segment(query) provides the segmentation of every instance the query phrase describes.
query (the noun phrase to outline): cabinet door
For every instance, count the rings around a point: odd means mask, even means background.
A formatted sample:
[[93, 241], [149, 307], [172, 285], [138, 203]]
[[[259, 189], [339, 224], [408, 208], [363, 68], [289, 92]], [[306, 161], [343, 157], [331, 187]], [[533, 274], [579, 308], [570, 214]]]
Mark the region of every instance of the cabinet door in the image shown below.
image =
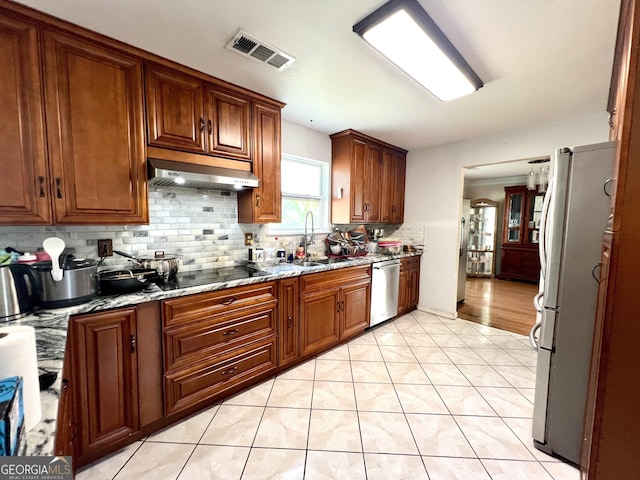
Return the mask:
[[350, 179], [351, 203], [350, 208], [351, 222], [366, 222], [365, 202], [366, 162], [365, 158], [366, 154], [366, 143], [360, 140], [353, 138], [351, 141], [351, 160]]
[[395, 158], [395, 179], [393, 193], [392, 216], [390, 223], [399, 224], [404, 222], [405, 185], [406, 173], [406, 154], [402, 153], [396, 153]]
[[298, 309], [299, 293], [298, 278], [280, 280], [278, 297], [279, 305], [278, 340], [278, 352], [279, 366], [283, 366], [297, 359], [299, 355], [299, 332]]
[[53, 184], [55, 222], [63, 224], [99, 224], [148, 223], [145, 147], [144, 143], [142, 61], [79, 39], [54, 32], [44, 31], [45, 59], [45, 92], [48, 142]]
[[341, 314], [341, 323], [340, 338], [344, 339], [362, 332], [369, 326], [370, 314], [370, 281], [344, 286], [341, 290], [340, 308]]
[[409, 301], [409, 271], [401, 271], [399, 275], [399, 286], [398, 307], [397, 311], [398, 315], [405, 313], [408, 309]]
[[381, 223], [392, 223], [393, 207], [395, 197], [394, 193], [396, 178], [395, 152], [385, 148], [383, 151], [383, 163], [381, 183], [381, 196], [380, 200], [381, 208]]
[[44, 143], [43, 114], [43, 100], [41, 94], [41, 77], [37, 27], [33, 24], [10, 18], [0, 18], [0, 93], [0, 169], [3, 178], [13, 180], [4, 182], [0, 191], [0, 224], [46, 224], [51, 222], [49, 179], [47, 168]]
[[301, 351], [301, 355], [305, 355], [324, 350], [338, 341], [339, 337], [339, 314], [338, 310], [339, 300], [339, 289], [335, 288], [334, 289], [326, 290], [303, 295], [300, 301], [300, 313], [301, 329], [300, 333]]
[[366, 222], [371, 223], [379, 223], [381, 220], [381, 179], [383, 164], [382, 148], [378, 145], [368, 144], [366, 151], [365, 174], [365, 202]]
[[281, 221], [281, 177], [280, 168], [281, 164], [280, 133], [280, 108], [254, 102], [253, 107], [254, 151], [253, 164], [253, 173], [260, 178], [260, 184], [258, 188], [242, 190], [238, 192], [238, 223], [277, 223]]
[[207, 126], [208, 138], [207, 153], [244, 160], [251, 160], [250, 143], [250, 99], [241, 95], [229, 92], [210, 86], [207, 90]]
[[146, 79], [146, 98], [149, 145], [172, 148], [197, 153], [205, 153], [205, 120], [203, 114], [204, 103], [203, 96], [203, 83], [198, 79], [175, 71], [152, 65], [147, 65], [145, 69]]
[[408, 298], [408, 308], [411, 310], [417, 306], [419, 298], [419, 279], [420, 273], [419, 268], [413, 268], [409, 271], [408, 288], [409, 295]]
[[135, 346], [136, 324], [136, 309], [128, 309], [82, 316], [71, 319], [74, 352], [72, 381], [76, 414], [80, 426], [78, 444], [78, 455], [82, 456], [130, 435], [138, 430], [138, 406], [137, 355]]
[[503, 229], [503, 243], [511, 245], [518, 245], [523, 243], [523, 227], [526, 197], [525, 199], [526, 187], [513, 187], [515, 188], [505, 187], [506, 194], [505, 203], [505, 215]]

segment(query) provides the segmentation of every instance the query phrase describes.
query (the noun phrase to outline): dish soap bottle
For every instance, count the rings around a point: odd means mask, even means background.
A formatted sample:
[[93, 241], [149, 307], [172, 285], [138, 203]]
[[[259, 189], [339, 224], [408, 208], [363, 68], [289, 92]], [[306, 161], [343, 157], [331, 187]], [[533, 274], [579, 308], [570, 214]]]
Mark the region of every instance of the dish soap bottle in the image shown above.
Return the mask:
[[279, 262], [282, 263], [286, 261], [286, 251], [283, 245], [278, 241], [278, 237], [275, 237], [275, 242], [276, 256]]

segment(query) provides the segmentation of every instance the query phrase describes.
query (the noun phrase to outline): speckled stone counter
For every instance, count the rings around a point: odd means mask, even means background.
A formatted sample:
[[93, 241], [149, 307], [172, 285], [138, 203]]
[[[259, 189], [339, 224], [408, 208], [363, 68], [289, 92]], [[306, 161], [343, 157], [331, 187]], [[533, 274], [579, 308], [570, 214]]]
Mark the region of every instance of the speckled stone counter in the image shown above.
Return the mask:
[[38, 365], [42, 372], [57, 372], [57, 378], [53, 385], [41, 393], [42, 419], [27, 435], [27, 455], [52, 455], [54, 450], [54, 439], [63, 365], [65, 352], [68, 323], [71, 315], [94, 312], [135, 305], [150, 301], [154, 301], [251, 284], [331, 270], [369, 264], [394, 258], [401, 258], [419, 255], [421, 253], [404, 253], [396, 255], [369, 254], [361, 257], [354, 257], [346, 261], [324, 265], [305, 267], [295, 264], [260, 265], [260, 272], [264, 275], [225, 282], [220, 282], [165, 291], [154, 284], [137, 293], [98, 297], [86, 303], [77, 306], [47, 311], [40, 311], [18, 320], [11, 321], [9, 325], [24, 325], [33, 326], [35, 330]]

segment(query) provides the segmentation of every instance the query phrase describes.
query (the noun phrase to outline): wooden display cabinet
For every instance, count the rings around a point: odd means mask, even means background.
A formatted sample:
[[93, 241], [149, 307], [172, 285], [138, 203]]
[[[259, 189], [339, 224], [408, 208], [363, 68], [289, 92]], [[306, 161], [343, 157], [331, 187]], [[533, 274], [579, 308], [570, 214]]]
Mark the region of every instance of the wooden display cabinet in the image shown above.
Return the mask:
[[487, 276], [492, 277], [494, 273], [497, 224], [498, 203], [492, 201], [487, 199], [477, 199], [471, 203], [469, 215], [469, 240], [467, 252], [467, 267], [466, 272], [468, 276], [482, 277]]

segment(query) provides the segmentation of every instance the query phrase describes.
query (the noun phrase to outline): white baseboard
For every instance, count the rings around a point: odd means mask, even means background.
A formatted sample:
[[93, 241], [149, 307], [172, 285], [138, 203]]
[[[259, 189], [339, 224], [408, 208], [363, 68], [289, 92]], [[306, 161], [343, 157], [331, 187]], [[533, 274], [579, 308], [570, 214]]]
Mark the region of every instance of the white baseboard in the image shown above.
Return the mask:
[[436, 309], [423, 305], [418, 304], [417, 309], [419, 310], [425, 312], [434, 314], [443, 317], [451, 319], [456, 319], [457, 317], [457, 312], [449, 312]]

